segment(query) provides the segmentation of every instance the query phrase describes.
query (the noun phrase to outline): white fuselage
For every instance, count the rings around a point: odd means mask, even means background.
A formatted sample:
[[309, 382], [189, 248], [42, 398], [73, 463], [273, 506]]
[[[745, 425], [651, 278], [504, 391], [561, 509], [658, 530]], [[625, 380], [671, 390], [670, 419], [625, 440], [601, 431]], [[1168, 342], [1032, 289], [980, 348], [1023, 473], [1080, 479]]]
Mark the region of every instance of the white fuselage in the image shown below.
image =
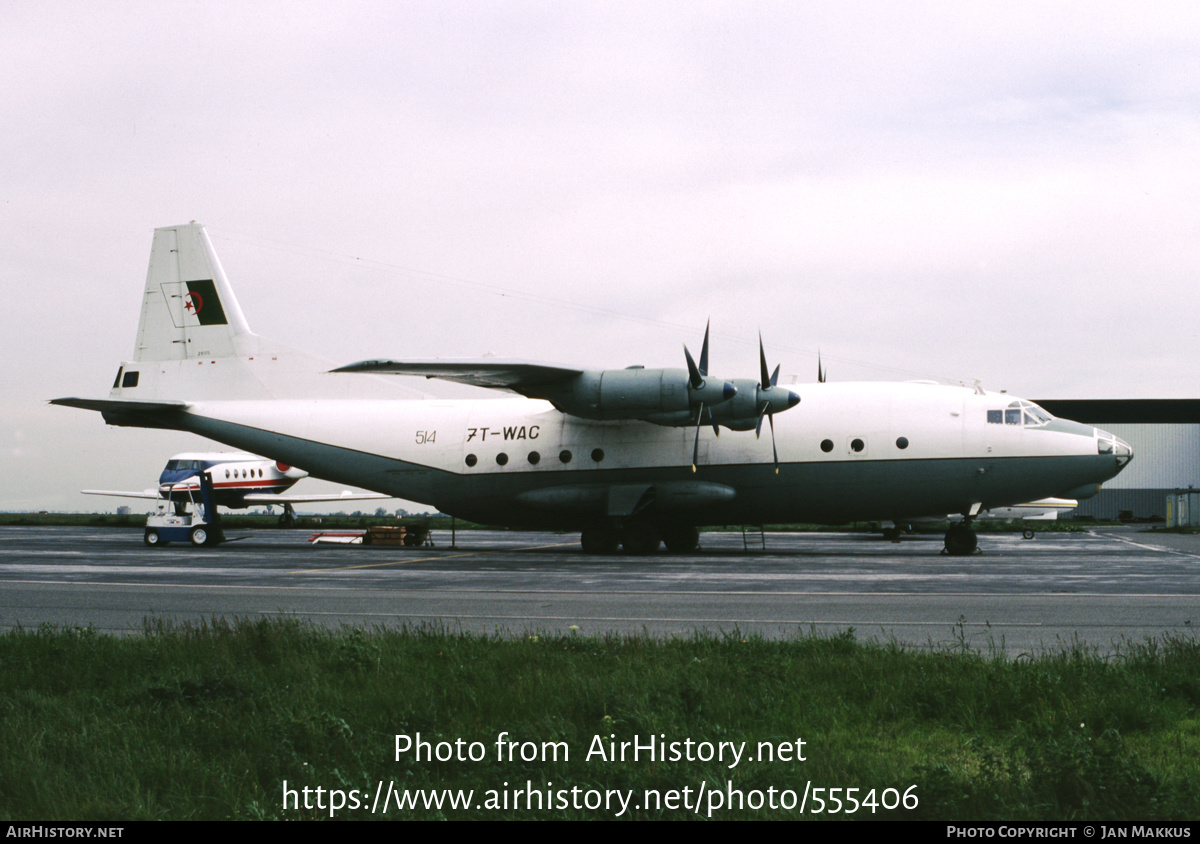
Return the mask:
[[800, 386], [801, 404], [775, 421], [780, 470], [776, 473], [769, 440], [747, 432], [724, 431], [719, 438], [701, 428], [698, 471], [691, 472], [695, 428], [663, 427], [639, 421], [589, 421], [562, 414], [546, 402], [519, 398], [475, 401], [401, 400], [266, 400], [198, 402], [181, 415], [177, 426], [305, 468], [313, 475], [425, 503], [474, 519], [514, 524], [576, 525], [596, 517], [630, 515], [645, 493], [666, 489], [673, 517], [700, 524], [716, 521], [841, 521], [968, 512], [1053, 496], [1085, 494], [1118, 471], [1128, 454], [1102, 453], [1106, 435], [1091, 427], [1056, 419], [1039, 426], [988, 422], [988, 411], [1004, 411], [1014, 397], [957, 387], [901, 383], [843, 383]]

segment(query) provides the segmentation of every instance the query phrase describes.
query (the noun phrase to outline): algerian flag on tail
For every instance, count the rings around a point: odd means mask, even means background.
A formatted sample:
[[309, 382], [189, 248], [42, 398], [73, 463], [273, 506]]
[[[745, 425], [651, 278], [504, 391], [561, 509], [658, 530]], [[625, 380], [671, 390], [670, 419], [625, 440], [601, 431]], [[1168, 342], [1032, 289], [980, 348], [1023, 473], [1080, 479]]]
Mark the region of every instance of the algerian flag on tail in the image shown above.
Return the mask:
[[161, 285], [168, 309], [176, 328], [187, 326], [210, 325], [227, 325], [227, 320], [216, 287], [212, 279], [181, 282], [172, 282]]

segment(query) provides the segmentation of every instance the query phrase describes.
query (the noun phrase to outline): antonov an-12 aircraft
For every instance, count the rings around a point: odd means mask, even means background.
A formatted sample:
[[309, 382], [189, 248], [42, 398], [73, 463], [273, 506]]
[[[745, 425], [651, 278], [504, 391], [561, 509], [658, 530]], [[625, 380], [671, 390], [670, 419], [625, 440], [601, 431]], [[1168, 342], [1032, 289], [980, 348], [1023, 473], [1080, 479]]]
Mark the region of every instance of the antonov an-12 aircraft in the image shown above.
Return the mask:
[[232, 509], [241, 509], [257, 505], [281, 505], [284, 511], [280, 518], [281, 524], [291, 524], [295, 520], [293, 504], [379, 499], [388, 497], [377, 493], [356, 493], [345, 491], [338, 495], [326, 494], [286, 494], [288, 490], [309, 473], [295, 467], [242, 452], [212, 452], [208, 453], [182, 453], [171, 456], [159, 477], [158, 487], [139, 491], [99, 490], [83, 490], [83, 494], [154, 500], [163, 500], [171, 497], [180, 503], [188, 499], [182, 494], [191, 491], [198, 499], [200, 491], [200, 474], [207, 471], [212, 479], [214, 504]]
[[[723, 380], [708, 372], [707, 339], [697, 363], [685, 349], [686, 369], [593, 370], [527, 362], [483, 360], [371, 360], [338, 368], [252, 334], [202, 225], [192, 223], [155, 230], [133, 357], [121, 365], [108, 398], [59, 398], [52, 403], [100, 411], [108, 424], [184, 430], [304, 469], [313, 476], [419, 502], [472, 521], [516, 527], [580, 530], [584, 552], [646, 554], [660, 545], [683, 552], [698, 546], [698, 526], [713, 524], [826, 523], [912, 519], [958, 512], [965, 517], [947, 532], [947, 552], [968, 555], [978, 548], [971, 522], [981, 511], [1049, 497], [1085, 499], [1133, 457], [1129, 444], [1098, 428], [1053, 417], [1032, 402], [975, 388], [924, 383], [816, 383], [783, 388], [761, 354], [758, 378]], [[516, 398], [484, 400], [415, 399], [402, 380], [363, 372], [441, 378], [516, 393]]]

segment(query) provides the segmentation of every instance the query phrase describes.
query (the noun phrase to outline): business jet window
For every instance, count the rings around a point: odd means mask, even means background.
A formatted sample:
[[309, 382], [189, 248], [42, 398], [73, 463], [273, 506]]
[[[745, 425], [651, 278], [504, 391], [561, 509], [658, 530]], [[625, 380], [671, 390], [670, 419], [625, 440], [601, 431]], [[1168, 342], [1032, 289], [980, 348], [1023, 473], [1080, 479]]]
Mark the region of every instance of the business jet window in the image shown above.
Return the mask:
[[823, 452], [828, 453], [832, 451], [834, 447], [833, 441], [829, 439], [824, 439], [821, 443], [820, 447]]
[[560, 452], [559, 458], [561, 463], [565, 464], [570, 463], [572, 459], [572, 454], [570, 450], [564, 450]]
[[468, 467], [474, 467], [477, 463], [477, 456], [474, 454], [468, 454], [465, 458], [465, 462]]
[[862, 439], [854, 438], [850, 444], [851, 450], [857, 453], [863, 451], [865, 444]]
[[594, 461], [598, 463], [604, 459], [605, 455], [602, 449], [597, 448], [593, 450], [591, 456]]
[[902, 436], [897, 439], [896, 444], [897, 448], [902, 450], [908, 448], [909, 442], [907, 438]]
[[496, 460], [497, 464], [503, 466], [507, 464], [508, 460], [508, 455], [502, 452], [497, 455]]
[[533, 451], [529, 453], [528, 458], [529, 463], [533, 465], [537, 465], [540, 461], [540, 455], [537, 451]]

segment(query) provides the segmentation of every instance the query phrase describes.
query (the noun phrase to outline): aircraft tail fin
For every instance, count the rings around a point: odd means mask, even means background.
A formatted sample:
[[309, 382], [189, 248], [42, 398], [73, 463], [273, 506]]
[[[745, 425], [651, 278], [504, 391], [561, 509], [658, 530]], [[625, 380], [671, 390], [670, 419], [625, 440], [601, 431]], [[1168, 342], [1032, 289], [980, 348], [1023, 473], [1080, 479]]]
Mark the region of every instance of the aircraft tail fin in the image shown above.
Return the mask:
[[278, 398], [412, 398], [413, 390], [390, 385], [377, 378], [366, 384], [360, 377], [328, 376], [332, 363], [252, 333], [202, 224], [191, 223], [155, 229], [133, 357], [121, 365], [104, 409], [107, 419], [114, 424], [142, 424], [146, 412], [125, 409], [126, 402], [137, 408], [210, 400], [252, 400]]
[[188, 224], [155, 229], [133, 360], [137, 362], [229, 357], [253, 352], [256, 338], [250, 331], [241, 310], [203, 226], [194, 222]]

